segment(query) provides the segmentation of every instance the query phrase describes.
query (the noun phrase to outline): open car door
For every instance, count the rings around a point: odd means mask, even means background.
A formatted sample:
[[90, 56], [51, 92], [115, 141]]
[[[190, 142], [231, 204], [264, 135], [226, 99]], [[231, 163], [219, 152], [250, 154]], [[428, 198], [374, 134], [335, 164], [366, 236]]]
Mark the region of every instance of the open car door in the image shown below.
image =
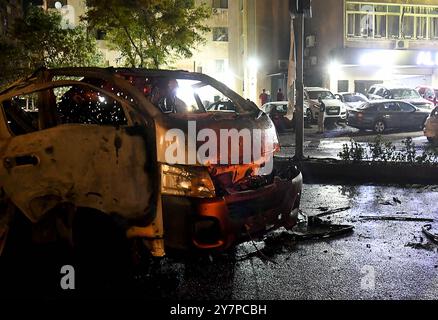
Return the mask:
[[[62, 204], [72, 204], [76, 207], [92, 208], [107, 214], [117, 214], [126, 219], [140, 219], [150, 212], [153, 190], [149, 165], [151, 160], [147, 141], [146, 126], [137, 119], [134, 127], [132, 117], [133, 113], [126, 101], [109, 92], [89, 84], [77, 81], [60, 81], [28, 86], [0, 96], [2, 105], [0, 111], [0, 190], [33, 222], [39, 221], [52, 209]], [[40, 108], [31, 114], [16, 107], [17, 96], [36, 94], [39, 98], [37, 105]], [[140, 126], [144, 130], [133, 130]], [[52, 119], [49, 126], [47, 119]]]

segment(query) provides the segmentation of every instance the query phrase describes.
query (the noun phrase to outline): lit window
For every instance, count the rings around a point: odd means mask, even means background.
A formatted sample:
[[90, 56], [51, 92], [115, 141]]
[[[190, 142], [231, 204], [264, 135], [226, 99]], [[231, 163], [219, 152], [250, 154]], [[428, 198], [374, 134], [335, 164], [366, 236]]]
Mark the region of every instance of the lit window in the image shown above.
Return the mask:
[[228, 42], [228, 28], [224, 27], [215, 27], [217, 28], [213, 28], [213, 41], [224, 42]]

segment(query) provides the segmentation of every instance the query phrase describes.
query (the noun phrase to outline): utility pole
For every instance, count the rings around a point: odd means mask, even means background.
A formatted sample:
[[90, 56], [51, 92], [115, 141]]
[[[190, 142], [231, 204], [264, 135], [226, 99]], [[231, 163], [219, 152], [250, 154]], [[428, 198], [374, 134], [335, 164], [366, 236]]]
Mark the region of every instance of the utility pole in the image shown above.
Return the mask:
[[[311, 10], [311, 0], [289, 0], [289, 8], [291, 16], [291, 33], [294, 33], [295, 37], [296, 47], [296, 61], [290, 61], [289, 64], [296, 63], [296, 78], [295, 82], [296, 94], [295, 131], [296, 138], [295, 147], [295, 158], [301, 161], [304, 157], [304, 93], [303, 70], [304, 37], [304, 18], [311, 18], [312, 15]], [[293, 22], [297, 18], [297, 28], [296, 33]], [[291, 42], [291, 50], [295, 50], [295, 44]], [[295, 54], [291, 52], [291, 58]], [[289, 77], [291, 77], [291, 73], [289, 70]], [[290, 39], [294, 39], [292, 35]], [[293, 93], [290, 97], [294, 97]], [[292, 105], [295, 101], [291, 101]]]

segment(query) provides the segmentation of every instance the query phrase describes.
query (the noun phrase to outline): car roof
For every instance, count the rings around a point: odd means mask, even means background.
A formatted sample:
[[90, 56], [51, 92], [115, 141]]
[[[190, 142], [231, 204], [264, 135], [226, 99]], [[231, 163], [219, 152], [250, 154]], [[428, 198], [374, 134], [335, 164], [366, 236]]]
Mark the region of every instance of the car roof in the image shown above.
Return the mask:
[[282, 105], [290, 103], [287, 101], [276, 101], [274, 102], [269, 102], [263, 105], [262, 107], [269, 105]]
[[385, 99], [380, 99], [378, 100], [373, 100], [369, 102], [368, 103], [372, 105], [377, 105], [377, 104], [393, 102], [400, 103], [406, 103], [411, 105], [415, 107], [415, 106], [410, 103], [406, 101], [401, 100]]
[[305, 90], [310, 91], [330, 91], [329, 89], [320, 87], [305, 87]]
[[421, 86], [417, 86], [416, 89], [424, 88], [427, 89], [438, 90], [438, 87], [434, 87], [429, 85], [419, 85]]
[[363, 95], [362, 93], [356, 92], [341, 92], [337, 94], [344, 95]]

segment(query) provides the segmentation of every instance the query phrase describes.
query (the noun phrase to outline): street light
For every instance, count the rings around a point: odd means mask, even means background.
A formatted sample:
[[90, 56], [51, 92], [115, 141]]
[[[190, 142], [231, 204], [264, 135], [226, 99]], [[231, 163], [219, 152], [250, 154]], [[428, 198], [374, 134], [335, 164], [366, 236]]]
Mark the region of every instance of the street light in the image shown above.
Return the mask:
[[258, 71], [258, 70], [260, 67], [260, 61], [256, 57], [252, 57], [248, 59], [247, 64], [251, 71]]

